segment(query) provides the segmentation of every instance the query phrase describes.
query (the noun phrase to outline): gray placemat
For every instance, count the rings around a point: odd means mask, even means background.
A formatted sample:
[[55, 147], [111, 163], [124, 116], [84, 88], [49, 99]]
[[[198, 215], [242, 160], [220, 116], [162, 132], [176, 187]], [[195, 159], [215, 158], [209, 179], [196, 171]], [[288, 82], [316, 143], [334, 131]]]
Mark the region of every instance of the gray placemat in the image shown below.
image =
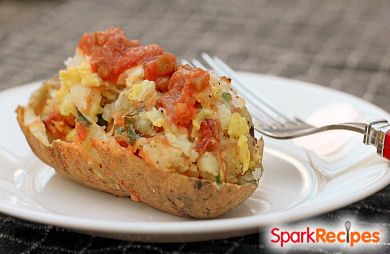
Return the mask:
[[[86, 31], [93, 31], [113, 26], [122, 27], [131, 38], [138, 38], [145, 43], [156, 42], [182, 58], [196, 57], [203, 51], [218, 55], [238, 70], [257, 72], [307, 81], [334, 88], [356, 95], [390, 111], [390, 14], [390, 2], [385, 0], [357, 1], [336, 0], [322, 1], [301, 0], [281, 1], [236, 1], [232, 0], [200, 1], [49, 1], [0, 1], [0, 90], [21, 85], [28, 82], [47, 78], [55, 74], [67, 56], [71, 55], [80, 35]], [[77, 233], [55, 227], [30, 223], [5, 215], [0, 215], [0, 253], [7, 253], [122, 253], [126, 252], [139, 253], [251, 253], [268, 252], [263, 241], [264, 233], [229, 239], [196, 243], [174, 244], [143, 244], [106, 239]], [[363, 225], [368, 224], [390, 228], [390, 213], [389, 206], [390, 186], [362, 201], [316, 218], [332, 222], [345, 213], [354, 214]], [[306, 249], [310, 253], [326, 253], [331, 251], [324, 249]], [[390, 253], [390, 248], [387, 244], [378, 253]], [[373, 223], [372, 218], [382, 218]]]

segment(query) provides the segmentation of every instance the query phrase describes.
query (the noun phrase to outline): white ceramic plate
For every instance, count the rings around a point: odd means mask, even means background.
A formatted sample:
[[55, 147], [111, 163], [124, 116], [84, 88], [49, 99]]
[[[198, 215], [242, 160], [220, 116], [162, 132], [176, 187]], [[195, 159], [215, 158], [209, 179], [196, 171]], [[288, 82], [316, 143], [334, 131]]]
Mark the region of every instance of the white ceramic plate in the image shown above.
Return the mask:
[[[207, 240], [239, 235], [255, 232], [261, 227], [294, 221], [330, 211], [364, 198], [390, 184], [390, 171], [388, 162], [376, 156], [374, 149], [363, 145], [361, 135], [342, 131], [330, 132], [292, 141], [281, 141], [265, 139], [264, 167], [265, 171], [258, 189], [248, 200], [239, 207], [219, 218], [210, 220], [196, 220], [177, 217], [161, 212], [141, 203], [135, 203], [125, 198], [119, 198], [78, 185], [60, 176], [34, 156], [16, 122], [14, 110], [18, 104], [25, 104], [31, 92], [38, 87], [39, 82], [0, 92], [0, 107], [2, 119], [0, 126], [0, 211], [13, 216], [36, 222], [60, 226], [78, 231], [114, 238], [141, 241], [169, 242]], [[375, 106], [352, 96], [322, 87], [302, 82], [255, 74], [241, 73], [242, 78], [254, 92], [275, 101], [297, 115], [315, 124], [337, 121], [361, 120], [378, 117], [390, 118], [389, 114]]]

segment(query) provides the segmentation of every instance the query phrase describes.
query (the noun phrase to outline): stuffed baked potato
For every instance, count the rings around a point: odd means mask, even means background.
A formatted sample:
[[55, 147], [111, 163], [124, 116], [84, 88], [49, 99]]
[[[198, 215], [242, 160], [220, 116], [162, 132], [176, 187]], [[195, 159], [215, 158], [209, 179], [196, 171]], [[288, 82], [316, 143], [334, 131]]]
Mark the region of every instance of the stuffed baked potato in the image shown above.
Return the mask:
[[219, 216], [237, 206], [248, 198], [257, 187], [263, 169], [261, 165], [263, 142], [254, 137], [252, 121], [243, 101], [230, 87], [229, 79], [204, 70], [186, 65], [178, 65], [174, 56], [155, 44], [143, 46], [137, 41], [127, 39], [123, 31], [115, 27], [105, 31], [83, 35], [76, 50], [75, 56], [65, 61], [66, 69], [60, 71], [58, 77], [44, 83], [31, 97], [27, 107], [17, 107], [17, 119], [33, 152], [42, 160], [64, 176], [89, 187], [123, 197], [129, 196], [133, 201], [141, 201], [166, 212], [183, 217], [208, 218]]

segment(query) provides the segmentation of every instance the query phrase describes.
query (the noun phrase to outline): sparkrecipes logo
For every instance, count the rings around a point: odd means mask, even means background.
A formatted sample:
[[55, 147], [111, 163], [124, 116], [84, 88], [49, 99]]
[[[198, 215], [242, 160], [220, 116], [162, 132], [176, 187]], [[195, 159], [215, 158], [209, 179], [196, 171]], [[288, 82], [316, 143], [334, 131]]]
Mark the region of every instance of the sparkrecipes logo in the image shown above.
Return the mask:
[[268, 229], [267, 236], [268, 237], [267, 242], [270, 247], [283, 249], [284, 248], [289, 248], [293, 247], [297, 248], [305, 246], [317, 246], [321, 245], [321, 247], [346, 247], [350, 248], [373, 247], [382, 244], [385, 239], [383, 230], [379, 228], [363, 228], [352, 224], [348, 219], [346, 221], [337, 227], [331, 227], [323, 225], [319, 226], [313, 226], [309, 225], [303, 226], [301, 225], [289, 228], [275, 227]]

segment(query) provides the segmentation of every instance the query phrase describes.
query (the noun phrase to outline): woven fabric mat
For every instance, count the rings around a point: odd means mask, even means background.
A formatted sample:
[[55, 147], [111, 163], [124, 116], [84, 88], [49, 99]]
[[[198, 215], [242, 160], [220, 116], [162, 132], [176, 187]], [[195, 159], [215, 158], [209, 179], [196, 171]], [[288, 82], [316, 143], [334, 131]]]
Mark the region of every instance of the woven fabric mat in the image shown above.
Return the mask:
[[[237, 1], [233, 0], [201, 1], [118, 1], [26, 1], [0, 1], [0, 90], [53, 76], [63, 65], [63, 59], [72, 54], [79, 37], [84, 31], [93, 31], [113, 26], [122, 27], [131, 38], [138, 38], [145, 43], [158, 43], [168, 50], [183, 58], [197, 57], [203, 51], [220, 56], [236, 69], [281, 76], [307, 81], [330, 87], [353, 94], [380, 106], [390, 112], [390, 2], [386, 0], [337, 0], [319, 1], [303, 0]], [[268, 251], [262, 239], [263, 233], [222, 240], [195, 243], [173, 244], [150, 244], [127, 242], [107, 239], [76, 233], [56, 227], [31, 223], [0, 214], [0, 253], [122, 253], [126, 252], [139, 253], [259, 253]], [[383, 226], [390, 232], [390, 186], [360, 202], [316, 218], [331, 222], [336, 220], [345, 213], [354, 214], [362, 225]], [[306, 249], [310, 253], [326, 253], [331, 251], [324, 249]], [[390, 254], [390, 246], [386, 245], [377, 252]], [[373, 223], [372, 218], [383, 218]]]

